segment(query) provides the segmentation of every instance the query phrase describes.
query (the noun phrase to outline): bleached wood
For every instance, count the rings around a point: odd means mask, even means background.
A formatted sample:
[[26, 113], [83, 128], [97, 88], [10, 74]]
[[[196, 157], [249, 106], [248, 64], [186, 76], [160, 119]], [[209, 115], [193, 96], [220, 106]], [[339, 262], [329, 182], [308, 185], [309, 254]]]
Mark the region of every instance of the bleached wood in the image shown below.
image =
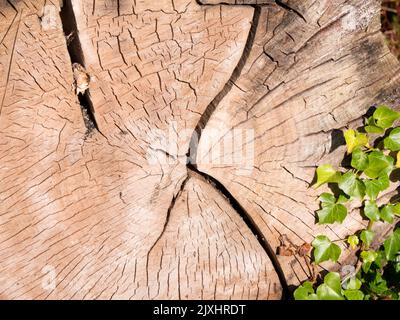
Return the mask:
[[[360, 124], [360, 116], [375, 102], [399, 103], [399, 62], [389, 53], [379, 29], [380, 1], [343, 0], [293, 1], [138, 0], [116, 1], [71, 0], [78, 33], [65, 36], [59, 14], [61, 1], [2, 0], [0, 7], [0, 298], [71, 299], [257, 299], [280, 299], [282, 287], [270, 258], [280, 244], [279, 237], [284, 235], [296, 246], [310, 241], [317, 233], [326, 233], [333, 239], [341, 238], [365, 224], [356, 214], [351, 214], [343, 225], [326, 228], [315, 225], [316, 196], [321, 192], [309, 188], [316, 165], [324, 163], [340, 163], [344, 147], [331, 150], [337, 139], [335, 130]], [[90, 77], [88, 96], [96, 124], [88, 127], [88, 118], [76, 95], [72, 66], [76, 62], [83, 64]], [[287, 281], [295, 285], [308, 277], [310, 272], [302, 256], [277, 256]], [[186, 168], [191, 141], [196, 162]], [[70, 61], [69, 42], [82, 61]], [[201, 132], [199, 147], [193, 142], [194, 132]], [[235, 144], [227, 145], [225, 140], [232, 132]], [[265, 242], [269, 243], [273, 252], [267, 252]], [[251, 218], [245, 221], [240, 217], [247, 214]], [[80, 42], [81, 52], [74, 46]]]
[[[279, 281], [267, 255], [243, 221], [236, 214], [221, 194], [197, 178], [189, 178], [185, 161], [191, 135], [203, 111], [229, 79], [243, 52], [254, 8], [204, 7], [193, 1], [152, 1], [122, 2], [120, 8], [108, 1], [72, 1], [79, 33], [67, 36], [80, 38], [86, 70], [90, 76], [89, 94], [99, 129], [88, 134], [74, 87], [73, 70], [61, 24], [58, 1], [49, 2], [3, 1], [1, 5], [0, 50], [1, 111], [0, 122], [0, 297], [15, 299], [97, 299], [244, 298], [279, 298], [281, 294]], [[175, 152], [168, 153], [162, 139], [167, 137], [174, 146], [177, 138], [174, 130], [191, 133]], [[187, 196], [194, 200], [185, 204]], [[51, 15], [43, 18], [44, 12]]]
[[[294, 9], [290, 11], [280, 5], [262, 6], [255, 39], [247, 60], [233, 86], [225, 93], [208, 122], [202, 135], [197, 156], [198, 167], [224, 184], [251, 216], [275, 251], [281, 244], [279, 238], [283, 235], [296, 246], [312, 241], [315, 235], [326, 234], [333, 240], [341, 239], [366, 225], [357, 212], [353, 212], [342, 225], [325, 226], [316, 225], [315, 212], [318, 208], [317, 196], [326, 189], [315, 190], [309, 187], [313, 180], [316, 166], [327, 163], [339, 165], [345, 152], [343, 146], [336, 149], [340, 136], [336, 130], [348, 127], [357, 128], [361, 123], [361, 117], [373, 105], [385, 102], [394, 107], [399, 107], [399, 63], [386, 46], [380, 30], [380, 1], [286, 1]], [[303, 257], [295, 256], [278, 256], [289, 284], [297, 285], [308, 278], [311, 273]], [[246, 161], [226, 163], [225, 158], [239, 158], [249, 146], [254, 148], [254, 162], [247, 171], [242, 171]], [[253, 129], [248, 142], [231, 147], [228, 143], [233, 135], [243, 134]], [[342, 243], [344, 261], [350, 252], [346, 252], [346, 244]], [[337, 269], [341, 267], [325, 263], [324, 267]]]

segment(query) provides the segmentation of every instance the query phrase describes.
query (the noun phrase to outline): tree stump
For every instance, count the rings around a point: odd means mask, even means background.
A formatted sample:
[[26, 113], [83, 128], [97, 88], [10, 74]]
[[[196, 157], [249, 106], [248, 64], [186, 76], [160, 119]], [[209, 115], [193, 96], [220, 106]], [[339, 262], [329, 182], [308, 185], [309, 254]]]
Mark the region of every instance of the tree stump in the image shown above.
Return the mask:
[[[380, 1], [374, 0], [280, 0], [158, 0], [67, 0], [63, 1], [1, 0], [0, 10], [0, 299], [278, 299], [287, 296], [288, 288], [307, 279], [311, 271], [305, 257], [297, 252], [287, 255], [276, 255], [278, 247], [297, 247], [312, 240], [315, 235], [325, 233], [335, 241], [366, 224], [357, 214], [350, 214], [343, 225], [325, 227], [314, 224], [318, 192], [310, 188], [316, 166], [327, 162], [340, 164], [344, 149], [338, 130], [348, 126], [356, 127], [370, 105], [385, 102], [398, 107], [400, 99], [399, 63], [386, 46], [380, 30]], [[326, 264], [326, 268], [339, 269], [340, 265]]]

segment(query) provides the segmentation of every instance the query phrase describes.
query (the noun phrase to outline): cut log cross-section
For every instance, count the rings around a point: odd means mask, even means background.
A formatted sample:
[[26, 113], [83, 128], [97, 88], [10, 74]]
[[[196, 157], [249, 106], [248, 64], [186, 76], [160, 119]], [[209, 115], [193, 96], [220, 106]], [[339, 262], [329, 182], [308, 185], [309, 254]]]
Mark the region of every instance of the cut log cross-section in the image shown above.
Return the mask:
[[[311, 275], [302, 256], [275, 256], [282, 237], [296, 245], [311, 241], [314, 235], [324, 232], [336, 240], [364, 224], [356, 215], [350, 215], [343, 225], [326, 229], [315, 225], [316, 191], [308, 188], [317, 165], [326, 162], [339, 163], [343, 148], [333, 148], [335, 130], [357, 122], [372, 103], [399, 101], [399, 64], [384, 44], [379, 21], [380, 2], [374, 0], [296, 1], [248, 0], [233, 1], [199, 0], [49, 1], [1, 0], [0, 8], [0, 298], [69, 299], [278, 299], [285, 295], [288, 285], [296, 285]], [[88, 82], [78, 96], [76, 70], [84, 72]]]

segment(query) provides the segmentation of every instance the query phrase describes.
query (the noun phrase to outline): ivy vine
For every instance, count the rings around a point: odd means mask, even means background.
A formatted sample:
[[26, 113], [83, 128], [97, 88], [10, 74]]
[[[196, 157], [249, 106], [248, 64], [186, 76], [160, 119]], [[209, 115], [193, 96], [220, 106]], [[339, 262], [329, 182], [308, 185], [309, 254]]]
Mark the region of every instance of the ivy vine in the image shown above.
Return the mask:
[[[394, 224], [396, 216], [400, 216], [400, 204], [393, 201], [385, 203], [378, 203], [379, 194], [388, 189], [394, 184], [393, 172], [400, 167], [400, 127], [394, 127], [394, 122], [400, 118], [400, 113], [382, 105], [377, 107], [371, 116], [366, 119], [364, 127], [359, 130], [350, 129], [343, 132], [347, 148], [347, 154], [350, 163], [339, 171], [329, 164], [319, 166], [316, 171], [317, 181], [313, 187], [317, 188], [327, 183], [337, 192], [323, 193], [319, 196], [320, 208], [317, 212], [318, 224], [325, 224], [341, 223], [346, 219], [350, 205], [358, 204], [357, 208], [364, 219], [369, 220], [368, 227], [353, 234], [340, 241], [345, 241], [347, 246], [356, 252], [358, 261], [352, 272], [344, 276], [336, 272], [329, 272], [322, 280], [321, 276], [305, 282], [294, 291], [294, 299], [299, 300], [376, 300], [381, 299], [400, 300], [400, 228], [394, 228], [393, 232], [380, 244], [373, 246], [375, 235], [373, 229], [374, 223], [379, 221]], [[313, 249], [312, 256], [314, 266], [329, 260], [335, 262], [339, 260], [341, 253], [341, 247], [325, 235], [318, 235], [311, 243]]]

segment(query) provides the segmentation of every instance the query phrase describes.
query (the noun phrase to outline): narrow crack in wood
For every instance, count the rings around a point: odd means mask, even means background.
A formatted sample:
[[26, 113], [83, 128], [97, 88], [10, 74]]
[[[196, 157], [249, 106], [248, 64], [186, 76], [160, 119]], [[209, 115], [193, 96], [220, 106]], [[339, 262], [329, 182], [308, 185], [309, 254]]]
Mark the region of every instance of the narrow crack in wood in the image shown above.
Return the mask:
[[[60, 14], [64, 34], [66, 38], [66, 43], [71, 62], [71, 70], [74, 63], [77, 63], [86, 68], [85, 61], [79, 36], [79, 31], [77, 27], [76, 19], [71, 0], [65, 0], [63, 6], [61, 7]], [[78, 93], [77, 95], [81, 108], [82, 115], [86, 129], [87, 129], [85, 136], [86, 137], [92, 134], [94, 130], [95, 130], [104, 136], [100, 130], [95, 117], [93, 104], [90, 95], [89, 88], [83, 93]], [[67, 39], [71, 39], [70, 43]]]
[[166, 229], [170, 220], [171, 213], [175, 206], [176, 202], [179, 198], [183, 191], [190, 177], [191, 176], [187, 175], [186, 176], [182, 182], [178, 191], [173, 197], [169, 206], [167, 210], [167, 212], [164, 224], [162, 229], [159, 235], [150, 248], [147, 254], [146, 263], [146, 279], [148, 289], [149, 287], [149, 282], [148, 284], [149, 279], [148, 268], [150, 255], [154, 248], [160, 240], [165, 232]]
[[[0, 117], [2, 111], [5, 100], [7, 93], [8, 85], [10, 78], [11, 69], [13, 65], [15, 50], [16, 43], [19, 33], [19, 31], [22, 19], [23, 10], [21, 10], [19, 19], [17, 23], [17, 28], [15, 37], [13, 41], [12, 51], [11, 52], [9, 64], [6, 79], [6, 83], [5, 87], [0, 106]], [[16, 10], [15, 6], [13, 5], [9, 2], [9, 4], [14, 8], [12, 9]], [[18, 16], [18, 10], [17, 12], [15, 17]]]
[[290, 12], [290, 11], [294, 13], [299, 17], [306, 23], [307, 23], [307, 21], [303, 14], [298, 10], [294, 8], [280, 0], [275, 0], [275, 2], [277, 5]]

